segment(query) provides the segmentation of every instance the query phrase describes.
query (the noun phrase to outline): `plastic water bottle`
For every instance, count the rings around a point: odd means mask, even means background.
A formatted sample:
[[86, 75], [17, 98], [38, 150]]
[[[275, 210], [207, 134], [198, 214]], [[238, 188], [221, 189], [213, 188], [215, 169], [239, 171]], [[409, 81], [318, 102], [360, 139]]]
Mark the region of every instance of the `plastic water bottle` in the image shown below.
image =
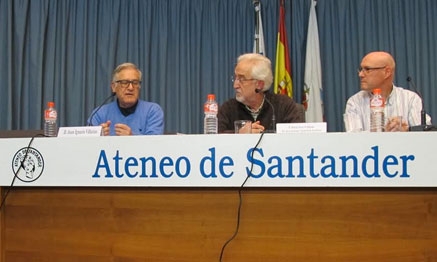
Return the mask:
[[44, 115], [44, 135], [50, 137], [56, 137], [57, 135], [57, 112], [55, 108], [55, 103], [53, 102], [48, 102], [47, 107], [45, 110]]
[[204, 134], [217, 134], [218, 132], [218, 121], [217, 117], [218, 109], [218, 105], [215, 99], [215, 95], [213, 94], [208, 94], [207, 99], [207, 100], [204, 105]]
[[381, 90], [379, 89], [374, 89], [372, 98], [370, 100], [370, 132], [383, 132], [384, 130], [384, 111], [385, 103], [384, 99], [381, 94]]

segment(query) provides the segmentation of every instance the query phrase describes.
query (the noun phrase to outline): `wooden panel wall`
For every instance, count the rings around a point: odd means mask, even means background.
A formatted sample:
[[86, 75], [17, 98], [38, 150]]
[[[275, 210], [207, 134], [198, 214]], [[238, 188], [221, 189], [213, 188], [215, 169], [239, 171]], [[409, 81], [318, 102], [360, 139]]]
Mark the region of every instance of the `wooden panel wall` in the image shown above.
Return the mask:
[[[11, 262], [30, 261], [111, 261], [123, 262], [146, 261], [166, 262], [179, 261], [219, 261], [220, 250], [235, 230], [238, 204], [237, 189], [204, 189], [140, 188], [13, 188], [2, 211], [1, 246], [3, 261]], [[239, 234], [225, 249], [222, 261], [370, 261], [437, 261], [437, 190], [433, 189], [271, 189], [244, 189]]]

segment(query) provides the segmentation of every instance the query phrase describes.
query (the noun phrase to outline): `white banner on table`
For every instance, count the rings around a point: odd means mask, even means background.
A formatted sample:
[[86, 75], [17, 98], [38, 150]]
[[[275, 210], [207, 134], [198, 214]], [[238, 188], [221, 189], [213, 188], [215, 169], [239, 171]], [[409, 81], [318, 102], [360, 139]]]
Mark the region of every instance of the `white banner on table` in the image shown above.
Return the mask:
[[156, 136], [35, 138], [28, 151], [29, 138], [0, 139], [0, 186], [10, 186], [16, 171], [17, 177], [13, 184], [17, 186], [92, 186], [181, 187], [239, 187], [248, 175], [251, 175], [245, 186], [254, 187], [437, 187], [437, 151], [437, 132], [400, 133], [338, 133], [304, 134], [264, 134], [259, 146], [253, 149], [261, 135], [255, 134], [242, 135], [236, 134], [208, 135], [168, 135]]

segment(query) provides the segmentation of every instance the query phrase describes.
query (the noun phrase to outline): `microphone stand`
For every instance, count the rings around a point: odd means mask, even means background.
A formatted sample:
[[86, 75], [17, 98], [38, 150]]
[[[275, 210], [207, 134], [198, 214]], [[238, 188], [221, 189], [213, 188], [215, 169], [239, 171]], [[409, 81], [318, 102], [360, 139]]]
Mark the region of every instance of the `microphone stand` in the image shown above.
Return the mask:
[[264, 97], [265, 101], [269, 104], [272, 109], [272, 118], [271, 129], [269, 130], [267, 130], [263, 133], [276, 133], [276, 122], [275, 111], [274, 107], [270, 101], [266, 96], [265, 94]]
[[431, 125], [426, 125], [426, 124], [424, 125], [420, 124], [422, 125], [412, 126], [409, 127], [409, 131], [437, 131], [437, 128], [435, 126]]
[[407, 82], [411, 84], [414, 89], [415, 93], [418, 95], [421, 100], [422, 104], [421, 115], [421, 124], [416, 126], [411, 126], [409, 127], [409, 131], [437, 131], [437, 129], [435, 126], [426, 124], [426, 113], [424, 104], [424, 100], [421, 94], [416, 87], [416, 86], [409, 75], [406, 80], [407, 80]]
[[116, 94], [115, 92], [112, 92], [111, 95], [106, 98], [102, 104], [101, 103], [99, 107], [97, 107], [97, 108], [92, 114], [89, 119], [89, 123], [88, 121], [87, 126], [92, 126], [92, 120], [95, 115], [106, 102], [113, 98]]

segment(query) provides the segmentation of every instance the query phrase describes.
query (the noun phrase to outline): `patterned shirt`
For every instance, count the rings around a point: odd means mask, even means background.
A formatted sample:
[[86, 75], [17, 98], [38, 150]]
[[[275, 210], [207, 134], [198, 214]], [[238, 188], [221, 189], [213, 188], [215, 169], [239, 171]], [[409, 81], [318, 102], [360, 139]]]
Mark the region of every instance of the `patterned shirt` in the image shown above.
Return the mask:
[[[421, 125], [421, 120], [422, 100], [415, 92], [392, 85], [394, 86], [391, 93], [387, 99], [384, 110], [385, 120], [386, 124], [388, 119], [394, 116], [403, 116], [403, 121], [407, 121], [409, 126]], [[353, 115], [359, 118], [364, 131], [370, 131], [370, 99], [372, 94], [366, 91], [360, 91], [349, 98], [346, 105], [345, 114]], [[427, 124], [431, 125], [431, 119], [427, 114], [426, 119]]]

